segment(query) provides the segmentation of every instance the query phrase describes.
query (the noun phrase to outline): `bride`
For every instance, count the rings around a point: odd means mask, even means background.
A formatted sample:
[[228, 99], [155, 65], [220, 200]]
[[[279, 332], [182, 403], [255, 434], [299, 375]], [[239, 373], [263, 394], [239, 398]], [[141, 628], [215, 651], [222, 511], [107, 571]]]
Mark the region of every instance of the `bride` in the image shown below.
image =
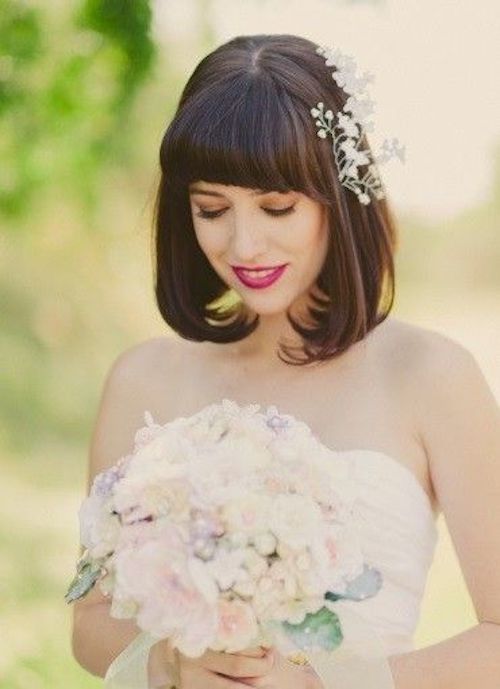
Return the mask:
[[[448, 336], [389, 317], [394, 297], [394, 255], [397, 246], [395, 222], [373, 163], [363, 172], [371, 154], [364, 134], [353, 149], [364, 113], [355, 98], [353, 64], [338, 51], [322, 52], [306, 38], [286, 34], [239, 36], [218, 47], [198, 64], [183, 90], [178, 109], [162, 140], [160, 155], [162, 173], [155, 208], [156, 302], [163, 318], [177, 336], [154, 337], [119, 354], [105, 380], [90, 447], [88, 490], [95, 475], [129, 452], [146, 408], [161, 424], [227, 397], [241, 404], [273, 405], [307, 423], [324, 445], [347, 456], [360, 492], [359, 508], [365, 519], [362, 537], [365, 548], [384, 574], [385, 586], [379, 595], [356, 605], [380, 639], [395, 689], [488, 689], [500, 686], [500, 412], [473, 354]], [[284, 662], [275, 649], [232, 654], [209, 652], [194, 660], [172, 650], [167, 639], [156, 643], [149, 654], [149, 686], [171, 686], [173, 666], [181, 689], [233, 689], [249, 686], [279, 689], [318, 689], [324, 685], [310, 668]], [[436, 541], [436, 517], [443, 511], [475, 608], [478, 624], [456, 636], [415, 651], [412, 638]], [[88, 672], [101, 677], [141, 631], [132, 621], [110, 617], [108, 601], [97, 587], [74, 605], [72, 644], [74, 656]], [[345, 689], [340, 679], [328, 689]], [[351, 120], [344, 105], [354, 104]], [[342, 125], [333, 130], [333, 117]]]

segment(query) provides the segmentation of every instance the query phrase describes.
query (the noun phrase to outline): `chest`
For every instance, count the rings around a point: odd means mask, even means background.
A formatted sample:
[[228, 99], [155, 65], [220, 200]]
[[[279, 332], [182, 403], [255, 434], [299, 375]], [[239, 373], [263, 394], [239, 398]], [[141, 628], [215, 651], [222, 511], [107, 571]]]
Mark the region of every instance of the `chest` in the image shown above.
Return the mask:
[[236, 401], [239, 405], [260, 404], [262, 409], [274, 404], [281, 413], [290, 414], [308, 425], [319, 441], [334, 450], [369, 449], [382, 452], [396, 459], [413, 474], [431, 500], [435, 500], [428, 462], [424, 449], [420, 443], [410, 400], [401, 391], [396, 378], [391, 375], [391, 368], [373, 357], [372, 353], [361, 348], [354, 355], [313, 368], [286, 366], [267, 370], [250, 365], [207, 356], [201, 344], [197, 344], [183, 352], [169, 372], [171, 394], [163, 404], [160, 416], [165, 422], [180, 415], [189, 417], [207, 405], [219, 402], [226, 398]]
[[201, 349], [198, 356], [191, 355], [175, 370], [173, 387], [177, 393], [171, 397], [169, 416], [190, 415], [207, 405], [229, 398], [243, 405], [259, 403], [263, 408], [274, 404], [280, 412], [292, 415], [309, 425], [320, 441], [332, 448], [341, 449], [371, 447], [410, 457], [415, 450], [411, 434], [411, 410], [407, 409], [393, 382], [390, 381], [382, 369], [371, 364], [369, 357], [360, 356], [355, 360], [323, 365], [315, 368], [285, 366], [270, 373], [245, 364], [225, 362], [205, 357]]

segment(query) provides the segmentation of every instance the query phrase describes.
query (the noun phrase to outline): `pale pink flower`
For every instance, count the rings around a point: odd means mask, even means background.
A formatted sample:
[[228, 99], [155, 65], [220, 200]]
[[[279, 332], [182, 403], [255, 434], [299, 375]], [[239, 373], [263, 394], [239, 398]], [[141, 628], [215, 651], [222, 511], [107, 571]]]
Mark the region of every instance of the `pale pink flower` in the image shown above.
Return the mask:
[[253, 641], [258, 633], [258, 627], [256, 618], [251, 606], [247, 603], [238, 599], [230, 600], [223, 599], [218, 602], [218, 626], [216, 639], [212, 646], [213, 650], [232, 652], [236, 652], [251, 646]]
[[116, 551], [124, 550], [128, 548], [133, 549], [141, 547], [154, 538], [158, 530], [158, 523], [154, 521], [141, 521], [126, 525], [121, 528], [119, 537], [117, 542]]
[[216, 620], [216, 611], [214, 603], [216, 593], [215, 584], [210, 592], [206, 580], [201, 585], [198, 578], [193, 579], [190, 563], [187, 562], [184, 546], [175, 528], [165, 524], [155, 538], [138, 547], [121, 550], [114, 557], [114, 566], [116, 581], [116, 589], [122, 598], [137, 602], [139, 607], [137, 622], [140, 627], [159, 637], [165, 637], [175, 632], [178, 636], [180, 645], [187, 655], [196, 653], [210, 642], [214, 633]]

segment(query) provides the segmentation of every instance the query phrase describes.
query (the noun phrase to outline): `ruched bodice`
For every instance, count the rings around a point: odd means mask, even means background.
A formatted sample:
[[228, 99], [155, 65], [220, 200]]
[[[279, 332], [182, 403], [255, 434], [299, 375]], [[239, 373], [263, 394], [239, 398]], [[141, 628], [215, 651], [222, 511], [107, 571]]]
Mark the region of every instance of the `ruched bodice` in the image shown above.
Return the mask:
[[375, 597], [359, 601], [338, 601], [339, 613], [345, 605], [368, 620], [378, 634], [388, 654], [408, 651], [414, 648], [413, 636], [417, 625], [428, 572], [431, 565], [438, 536], [436, 521], [439, 509], [433, 509], [430, 499], [410, 469], [383, 452], [362, 449], [336, 451], [326, 448], [335, 461], [335, 455], [348, 459], [347, 465], [355, 487], [356, 495], [354, 511], [358, 520], [360, 539], [367, 561], [379, 570], [383, 577], [383, 586]]

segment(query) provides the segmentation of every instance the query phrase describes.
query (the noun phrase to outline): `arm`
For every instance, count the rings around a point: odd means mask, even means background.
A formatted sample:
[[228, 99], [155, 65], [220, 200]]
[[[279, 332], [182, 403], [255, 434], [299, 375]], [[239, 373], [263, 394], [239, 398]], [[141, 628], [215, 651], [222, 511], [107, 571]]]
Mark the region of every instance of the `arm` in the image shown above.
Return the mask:
[[415, 651], [390, 657], [389, 662], [394, 678], [396, 689], [497, 689], [500, 685], [500, 624], [481, 622], [475, 626], [451, 638]]
[[[104, 599], [102, 602], [77, 602], [78, 607], [74, 608], [72, 645], [73, 655], [80, 665], [93, 675], [104, 677], [111, 662], [125, 649], [141, 630], [136, 625], [132, 620], [115, 619], [109, 615], [109, 603]], [[159, 687], [168, 686], [170, 676], [165, 665], [173, 663], [173, 654], [167, 640], [156, 643], [151, 650], [149, 668], [149, 681], [151, 687]], [[92, 595], [96, 598], [103, 595], [93, 590], [86, 598]]]
[[[136, 429], [144, 424], [144, 409], [151, 409], [151, 390], [147, 389], [146, 381], [152, 379], [147, 374], [146, 366], [155, 365], [159, 342], [153, 340], [131, 348], [118, 357], [109, 371], [104, 384], [90, 446], [87, 485], [87, 495], [96, 474], [107, 468], [132, 449]], [[103, 677], [114, 658], [125, 649], [141, 630], [132, 619], [118, 619], [110, 616], [110, 602], [101, 591], [98, 582], [85, 597], [72, 603], [72, 652], [79, 664], [92, 674]], [[166, 663], [172, 659], [168, 642], [158, 642], [152, 649], [150, 655], [150, 676], [151, 686], [163, 686], [169, 678], [165, 674]]]
[[457, 635], [421, 649], [388, 657], [397, 689], [498, 689], [500, 685], [500, 413], [496, 400], [472, 354], [459, 344], [445, 337], [432, 335], [430, 347], [426, 344], [418, 356], [419, 364], [412, 393], [412, 402], [417, 415], [422, 440], [427, 452], [434, 488], [451, 536], [478, 619], [477, 625]]

